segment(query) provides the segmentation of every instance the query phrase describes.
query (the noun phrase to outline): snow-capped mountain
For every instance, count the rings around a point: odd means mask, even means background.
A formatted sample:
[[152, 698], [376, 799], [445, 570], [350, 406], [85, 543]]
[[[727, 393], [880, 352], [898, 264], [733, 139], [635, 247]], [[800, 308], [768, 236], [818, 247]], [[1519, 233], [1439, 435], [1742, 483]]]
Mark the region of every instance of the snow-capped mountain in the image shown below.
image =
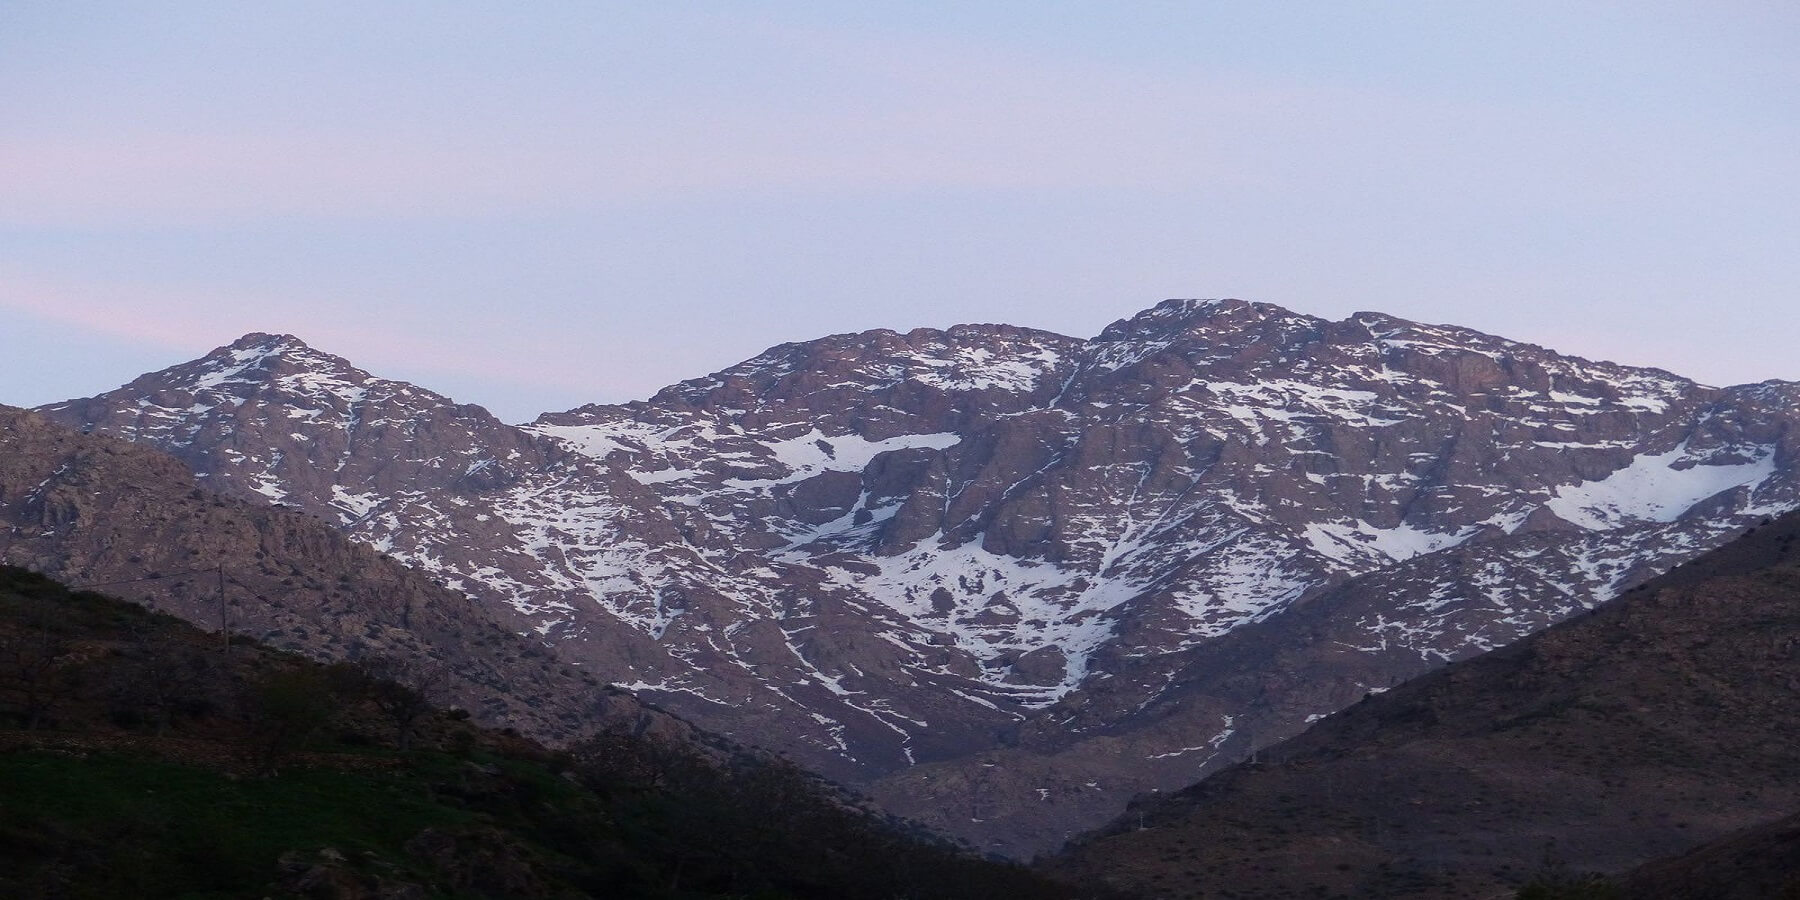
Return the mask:
[[220, 488], [300, 506], [506, 612], [572, 661], [721, 732], [787, 750], [811, 765], [863, 784], [891, 807], [1009, 853], [1034, 853], [1115, 812], [1132, 792], [1181, 785], [1403, 676], [1519, 638], [1705, 549], [1758, 518], [1800, 506], [1799, 385], [1777, 382], [1715, 390], [1664, 372], [1581, 360], [1470, 331], [1364, 313], [1336, 323], [1257, 303], [1171, 300], [1086, 340], [1001, 325], [860, 333], [789, 345], [633, 404], [582, 407], [515, 428], [421, 388], [376, 378], [286, 336], [257, 335], [98, 397], [44, 408], [57, 420], [154, 444], [185, 459]]

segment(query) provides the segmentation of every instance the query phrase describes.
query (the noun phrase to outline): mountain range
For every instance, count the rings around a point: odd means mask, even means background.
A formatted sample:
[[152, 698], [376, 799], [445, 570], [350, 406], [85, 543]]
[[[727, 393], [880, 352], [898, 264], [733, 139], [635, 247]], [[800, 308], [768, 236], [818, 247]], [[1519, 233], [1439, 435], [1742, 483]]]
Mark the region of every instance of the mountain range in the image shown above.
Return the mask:
[[1253, 302], [1173, 300], [1111, 325], [1091, 340], [1002, 325], [869, 332], [785, 345], [634, 403], [585, 406], [515, 426], [420, 387], [377, 377], [288, 335], [257, 334], [101, 395], [40, 408], [54, 422], [160, 448], [181, 460], [212, 490], [309, 514], [458, 591], [503, 627], [573, 667], [738, 740], [771, 748], [868, 792], [888, 809], [1014, 857], [1041, 853], [1115, 815], [1134, 794], [1180, 788], [1370, 694], [1448, 662], [1485, 652], [1588, 609], [1800, 503], [1800, 383], [1710, 388], [1662, 371], [1589, 361], [1476, 332], [1363, 312], [1335, 322]]

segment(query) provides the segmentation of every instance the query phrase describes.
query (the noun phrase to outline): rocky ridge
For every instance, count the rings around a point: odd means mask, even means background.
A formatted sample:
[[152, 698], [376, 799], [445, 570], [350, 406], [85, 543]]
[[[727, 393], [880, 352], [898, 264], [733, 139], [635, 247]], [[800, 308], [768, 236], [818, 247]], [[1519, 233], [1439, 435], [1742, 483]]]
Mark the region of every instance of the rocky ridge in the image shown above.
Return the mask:
[[433, 701], [465, 707], [481, 722], [561, 743], [622, 722], [683, 740], [696, 736], [691, 727], [558, 662], [541, 641], [519, 636], [514, 623], [426, 576], [351, 540], [316, 517], [206, 492], [185, 465], [167, 455], [105, 436], [77, 434], [24, 410], [0, 406], [0, 560], [135, 601], [217, 631], [223, 624], [229, 631], [325, 660], [382, 659], [400, 679], [428, 678]]
[[414, 386], [377, 378], [287, 336], [257, 335], [98, 397], [45, 407], [60, 422], [152, 444], [185, 460], [217, 488], [295, 505], [479, 598], [590, 671], [744, 741], [779, 746], [826, 773], [865, 785], [892, 808], [1004, 852], [1028, 856], [1111, 814], [1134, 792], [1180, 786], [1365, 695], [1437, 665], [1509, 643], [1715, 545], [1750, 522], [1800, 505], [1793, 426], [1800, 413], [1800, 385], [1779, 382], [1715, 389], [1658, 371], [1591, 362], [1475, 332], [1363, 313], [1335, 323], [1261, 303], [1171, 300], [1085, 340], [1003, 325], [872, 332], [791, 344], [632, 404], [584, 406], [518, 428]]

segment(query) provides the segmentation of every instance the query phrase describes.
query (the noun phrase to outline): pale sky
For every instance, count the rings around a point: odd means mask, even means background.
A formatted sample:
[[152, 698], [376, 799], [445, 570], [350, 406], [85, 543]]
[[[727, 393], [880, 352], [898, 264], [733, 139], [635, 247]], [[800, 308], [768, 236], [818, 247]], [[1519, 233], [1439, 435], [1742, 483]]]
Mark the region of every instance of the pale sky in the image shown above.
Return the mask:
[[411, 380], [516, 421], [583, 403], [627, 400], [734, 363], [776, 343], [864, 329], [1006, 322], [1084, 336], [1167, 297], [1243, 297], [1337, 319], [1361, 309], [1468, 326], [1584, 356], [1662, 367], [1715, 385], [1800, 376], [1800, 10], [1792, 2], [1316, 3], [1189, 2], [179, 3], [0, 0], [0, 402], [25, 406], [100, 392], [253, 331], [290, 332], [380, 375]]

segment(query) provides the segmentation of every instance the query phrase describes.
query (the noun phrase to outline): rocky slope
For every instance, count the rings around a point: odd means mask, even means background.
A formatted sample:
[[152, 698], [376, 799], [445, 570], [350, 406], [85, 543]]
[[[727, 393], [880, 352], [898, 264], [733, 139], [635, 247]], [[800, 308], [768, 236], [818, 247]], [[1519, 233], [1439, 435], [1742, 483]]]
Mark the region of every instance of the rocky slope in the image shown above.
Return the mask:
[[490, 610], [301, 513], [216, 495], [201, 488], [192, 472], [168, 455], [105, 436], [77, 434], [24, 410], [0, 407], [0, 561], [86, 586], [94, 586], [217, 631], [222, 619], [230, 631], [324, 659], [388, 658], [397, 677], [430, 679], [432, 700], [466, 707], [483, 722], [562, 742], [624, 720], [672, 736], [692, 732], [687, 723], [645, 708], [632, 697], [558, 663], [540, 641], [518, 636], [513, 623], [497, 621]]
[[[1104, 832], [1080, 842], [1058, 861], [1058, 870], [1102, 876], [1120, 888], [1149, 897], [1505, 897], [1552, 862], [1565, 873], [1618, 873], [1726, 834], [1779, 819], [1800, 805], [1800, 703], [1800, 515], [1791, 514], [1593, 611], [1490, 654], [1431, 673], [1337, 714], [1295, 738], [1172, 796], [1143, 799]], [[1767, 856], [1791, 836], [1792, 820], [1698, 858], [1647, 867], [1631, 880], [1637, 896], [1677, 896], [1672, 885], [1730, 887], [1732, 865], [1777, 880], [1787, 877]]]
[[581, 407], [517, 428], [413, 386], [376, 378], [287, 336], [257, 335], [98, 397], [45, 407], [47, 416], [169, 450], [222, 490], [262, 494], [324, 517], [363, 541], [430, 571], [554, 643], [563, 657], [740, 739], [780, 746], [831, 775], [863, 783], [892, 807], [1007, 853], [1033, 854], [1112, 814], [1132, 793], [1179, 786], [1360, 697], [1436, 665], [1509, 643], [1716, 544], [1750, 521], [1800, 505], [1793, 425], [1800, 416], [1800, 386], [1779, 382], [1715, 390], [1663, 372], [1596, 363], [1469, 331], [1363, 313], [1337, 323], [1245, 301], [1169, 301], [1086, 340], [1000, 325], [841, 335], [790, 345], [631, 404]]

